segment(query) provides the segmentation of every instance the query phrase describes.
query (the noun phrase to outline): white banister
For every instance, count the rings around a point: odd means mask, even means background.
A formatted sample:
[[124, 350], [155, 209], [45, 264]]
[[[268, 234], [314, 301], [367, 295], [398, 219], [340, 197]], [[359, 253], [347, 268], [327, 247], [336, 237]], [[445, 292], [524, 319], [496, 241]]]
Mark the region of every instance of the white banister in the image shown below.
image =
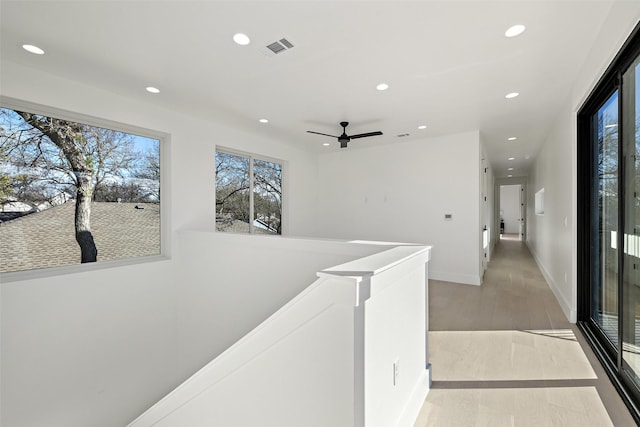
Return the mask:
[[409, 245], [397, 247], [320, 271], [316, 281], [283, 307], [132, 422], [128, 427], [175, 426], [278, 426], [335, 427], [412, 426], [429, 388], [429, 373], [426, 347], [427, 313], [426, 265], [430, 258], [430, 246]]

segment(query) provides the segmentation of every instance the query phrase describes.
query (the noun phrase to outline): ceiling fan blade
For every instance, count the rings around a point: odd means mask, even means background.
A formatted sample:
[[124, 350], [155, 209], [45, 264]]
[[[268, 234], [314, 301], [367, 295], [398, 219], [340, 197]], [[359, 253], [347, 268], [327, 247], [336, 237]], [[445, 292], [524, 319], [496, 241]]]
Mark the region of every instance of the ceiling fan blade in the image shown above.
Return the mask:
[[334, 138], [338, 138], [338, 136], [331, 135], [323, 133], [312, 131], [306, 131], [309, 133], [321, 135], [332, 137]]
[[383, 135], [384, 134], [380, 131], [376, 131], [374, 132], [365, 133], [353, 135], [350, 136], [351, 140], [352, 139], [367, 137], [381, 135]]

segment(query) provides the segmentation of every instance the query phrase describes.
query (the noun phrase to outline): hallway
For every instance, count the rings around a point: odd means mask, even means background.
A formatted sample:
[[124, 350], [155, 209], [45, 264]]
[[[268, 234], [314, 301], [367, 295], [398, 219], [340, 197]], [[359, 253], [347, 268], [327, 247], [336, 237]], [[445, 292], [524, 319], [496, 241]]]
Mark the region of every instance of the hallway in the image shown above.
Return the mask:
[[433, 386], [414, 427], [441, 426], [617, 426], [635, 426], [634, 421], [576, 326], [568, 322], [525, 244], [515, 240], [501, 240], [497, 244], [481, 287], [435, 281], [429, 281], [429, 339], [430, 361], [433, 367]]

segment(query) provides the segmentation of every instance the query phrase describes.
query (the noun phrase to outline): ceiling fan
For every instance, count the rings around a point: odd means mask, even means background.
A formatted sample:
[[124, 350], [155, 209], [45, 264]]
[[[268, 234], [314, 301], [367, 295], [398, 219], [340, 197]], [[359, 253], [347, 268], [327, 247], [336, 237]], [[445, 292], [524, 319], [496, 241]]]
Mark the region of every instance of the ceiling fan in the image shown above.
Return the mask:
[[371, 132], [353, 135], [346, 135], [346, 128], [349, 124], [349, 122], [340, 122], [340, 127], [342, 125], [343, 131], [342, 135], [338, 136], [331, 135], [323, 133], [311, 131], [306, 131], [310, 133], [327, 136], [335, 138], [340, 142], [340, 148], [346, 148], [349, 141], [352, 139], [367, 137], [380, 135], [384, 134], [380, 131]]

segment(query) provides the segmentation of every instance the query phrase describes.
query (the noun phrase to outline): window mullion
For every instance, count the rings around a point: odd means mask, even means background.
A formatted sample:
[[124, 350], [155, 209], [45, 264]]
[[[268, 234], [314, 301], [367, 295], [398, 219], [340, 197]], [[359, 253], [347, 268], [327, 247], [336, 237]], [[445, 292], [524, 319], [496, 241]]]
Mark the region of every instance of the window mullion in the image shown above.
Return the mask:
[[249, 230], [250, 234], [254, 234], [254, 224], [253, 226], [255, 210], [254, 203], [254, 160], [252, 156], [249, 159]]

